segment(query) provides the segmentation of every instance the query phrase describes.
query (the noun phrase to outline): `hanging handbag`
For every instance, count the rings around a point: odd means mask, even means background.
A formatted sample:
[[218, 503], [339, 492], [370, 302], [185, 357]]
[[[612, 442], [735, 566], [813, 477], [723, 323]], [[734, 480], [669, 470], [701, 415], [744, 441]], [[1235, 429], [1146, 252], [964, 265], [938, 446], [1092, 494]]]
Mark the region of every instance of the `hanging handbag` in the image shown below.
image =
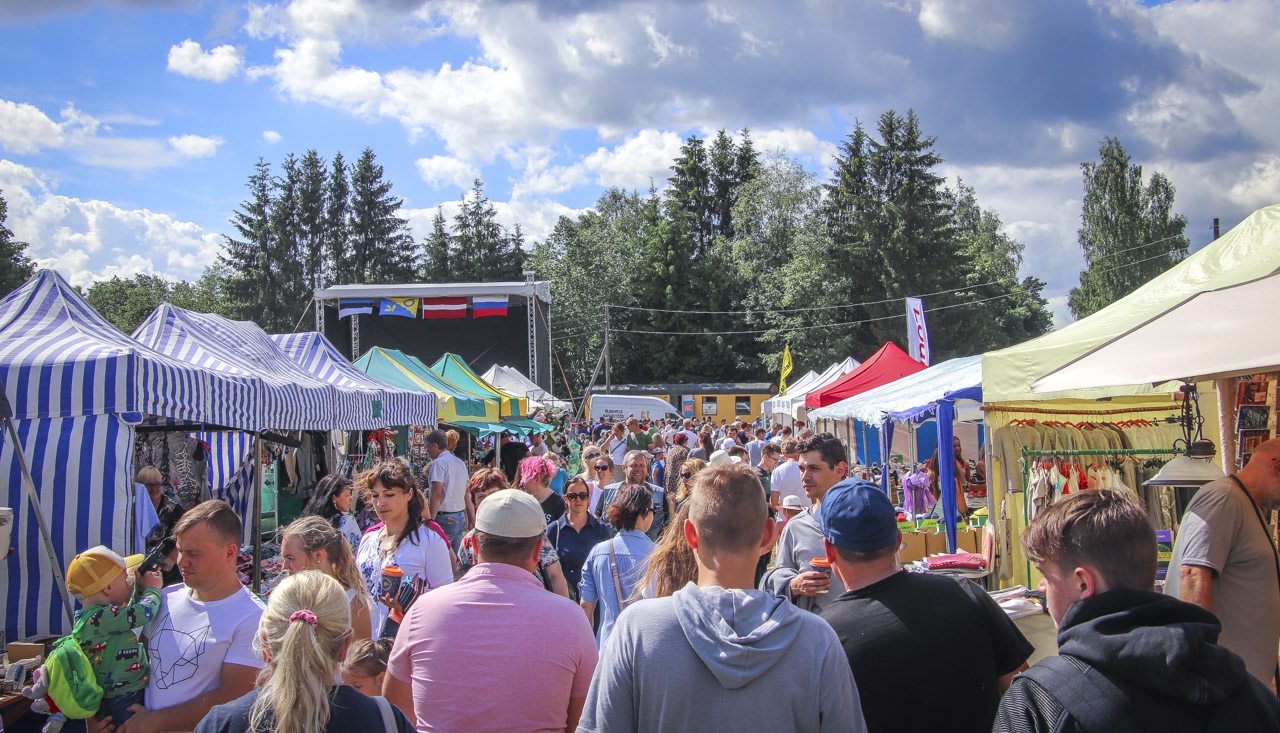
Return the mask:
[[619, 613], [627, 607], [627, 602], [624, 598], [621, 592], [621, 585], [620, 576], [617, 565], [614, 544], [616, 537], [609, 540], [610, 567], [614, 585], [615, 592], [619, 606]]

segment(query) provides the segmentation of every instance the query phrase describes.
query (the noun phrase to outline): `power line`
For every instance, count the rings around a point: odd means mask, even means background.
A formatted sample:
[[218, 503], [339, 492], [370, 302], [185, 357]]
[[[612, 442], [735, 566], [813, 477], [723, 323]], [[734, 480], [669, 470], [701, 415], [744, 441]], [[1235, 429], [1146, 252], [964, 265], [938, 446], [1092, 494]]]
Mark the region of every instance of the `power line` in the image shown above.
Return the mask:
[[[926, 298], [1012, 282], [1017, 283], [1016, 279], [1004, 278], [998, 280], [915, 296], [911, 295], [883, 300], [789, 309], [767, 309], [736, 311], [687, 310], [660, 309], [609, 304], [611, 308], [649, 312], [665, 313], [719, 315], [746, 315], [776, 313], [788, 313], [807, 312], [879, 305], [896, 302], [906, 297]], [[1164, 238], [1118, 251], [1098, 259], [1103, 260], [1131, 251], [1144, 248], [1176, 238], [1182, 235], [1171, 235]], [[1170, 254], [1177, 248], [1167, 250], [1155, 256], [1127, 264], [1126, 267]], [[1079, 265], [1068, 265], [1049, 269], [1040, 272], [1052, 272], [1079, 267]]]
[[[907, 317], [905, 312], [893, 315], [852, 321], [791, 327], [779, 327], [767, 329], [728, 331], [677, 332], [673, 331], [652, 331], [613, 329], [614, 332], [653, 335], [668, 335], [672, 336], [689, 335], [746, 335], [766, 333], [779, 333], [856, 325]], [[1030, 290], [1021, 289], [985, 298], [926, 309], [926, 313], [983, 303], [1024, 294]], [[1102, 271], [1097, 274], [1105, 274], [1165, 256], [1169, 252], [1164, 252], [1156, 255]]]

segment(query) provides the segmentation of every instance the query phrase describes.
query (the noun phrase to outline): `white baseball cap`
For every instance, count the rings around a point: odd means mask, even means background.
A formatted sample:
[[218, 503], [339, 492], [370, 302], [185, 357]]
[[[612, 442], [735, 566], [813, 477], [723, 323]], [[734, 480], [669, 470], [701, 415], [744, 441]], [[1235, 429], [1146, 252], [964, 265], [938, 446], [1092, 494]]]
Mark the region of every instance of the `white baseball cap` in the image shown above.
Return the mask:
[[495, 536], [514, 539], [535, 537], [544, 534], [547, 525], [545, 515], [539, 503], [530, 494], [518, 489], [504, 489], [488, 496], [482, 501], [477, 511], [475, 527], [479, 531]]

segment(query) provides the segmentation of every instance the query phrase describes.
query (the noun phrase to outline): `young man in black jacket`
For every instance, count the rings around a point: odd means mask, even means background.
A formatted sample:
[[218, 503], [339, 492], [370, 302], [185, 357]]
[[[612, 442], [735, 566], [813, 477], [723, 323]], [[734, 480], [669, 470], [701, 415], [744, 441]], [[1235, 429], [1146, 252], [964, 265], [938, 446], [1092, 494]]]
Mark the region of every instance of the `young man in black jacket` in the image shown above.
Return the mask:
[[1024, 553], [1043, 574], [1048, 609], [1058, 627], [1059, 656], [1043, 660], [1015, 679], [1001, 703], [994, 728], [995, 733], [1060, 733], [1156, 730], [1166, 733], [1185, 731], [1280, 731], [1280, 699], [1246, 671], [1242, 658], [1216, 643], [1221, 626], [1216, 617], [1202, 608], [1152, 591], [1156, 570], [1156, 538], [1145, 511], [1129, 493], [1093, 489], [1071, 495], [1044, 511], [1023, 535]]

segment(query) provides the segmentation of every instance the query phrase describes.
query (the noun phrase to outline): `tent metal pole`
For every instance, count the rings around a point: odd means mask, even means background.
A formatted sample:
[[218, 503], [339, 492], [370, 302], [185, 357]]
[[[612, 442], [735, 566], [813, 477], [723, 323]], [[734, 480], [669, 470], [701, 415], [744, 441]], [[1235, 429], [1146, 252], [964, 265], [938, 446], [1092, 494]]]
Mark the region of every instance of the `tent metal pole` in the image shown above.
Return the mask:
[[253, 536], [253, 570], [252, 575], [253, 591], [258, 594], [261, 590], [262, 530], [263, 462], [262, 433], [254, 433], [254, 487], [253, 510], [251, 519]]
[[47, 523], [40, 508], [39, 499], [13, 419], [6, 416], [5, 421], [9, 435], [13, 445], [13, 451], [22, 475], [31, 507], [36, 517], [50, 563], [69, 623], [74, 623], [74, 614], [62, 569], [54, 549]]

